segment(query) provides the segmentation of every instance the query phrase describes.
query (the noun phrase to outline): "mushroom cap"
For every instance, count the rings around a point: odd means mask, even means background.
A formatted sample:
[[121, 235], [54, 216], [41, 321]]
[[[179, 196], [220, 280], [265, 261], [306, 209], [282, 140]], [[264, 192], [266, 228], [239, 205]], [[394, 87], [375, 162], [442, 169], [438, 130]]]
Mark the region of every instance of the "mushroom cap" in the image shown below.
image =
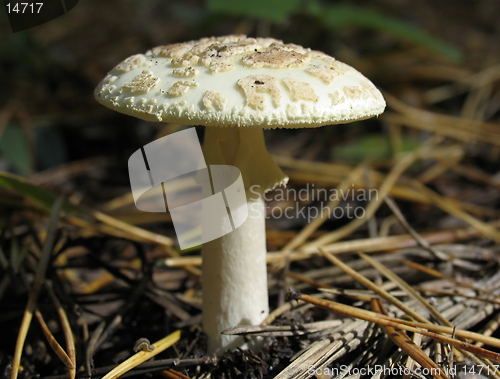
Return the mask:
[[380, 92], [371, 82], [355, 69], [323, 53], [270, 38], [250, 38], [238, 35], [230, 35], [156, 47], [145, 53], [131, 56], [112, 69], [95, 90], [95, 96], [98, 101], [111, 109], [149, 121], [180, 123], [190, 125], [272, 128], [292, 128], [311, 127], [355, 121], [381, 114], [385, 107], [385, 102]]

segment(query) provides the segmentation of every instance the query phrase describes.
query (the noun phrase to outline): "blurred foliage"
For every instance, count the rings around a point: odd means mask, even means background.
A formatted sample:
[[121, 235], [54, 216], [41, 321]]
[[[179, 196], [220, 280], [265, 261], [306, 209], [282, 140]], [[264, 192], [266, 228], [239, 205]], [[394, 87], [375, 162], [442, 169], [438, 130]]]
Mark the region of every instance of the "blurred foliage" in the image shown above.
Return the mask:
[[[493, 18], [493, 0], [487, 0], [480, 6], [460, 1], [450, 9], [451, 0], [437, 4], [428, 0], [413, 4], [408, 0], [359, 1], [345, 0], [175, 0], [167, 1], [110, 0], [104, 3], [97, 0], [86, 0], [66, 15], [48, 23], [20, 33], [11, 33], [5, 13], [0, 12], [0, 34], [7, 37], [0, 40], [0, 103], [11, 104], [25, 113], [31, 124], [22, 129], [16, 123], [0, 126], [0, 158], [7, 169], [25, 175], [75, 160], [102, 154], [115, 155], [137, 147], [139, 143], [154, 138], [156, 126], [148, 126], [140, 131], [136, 130], [137, 121], [118, 116], [101, 117], [110, 114], [93, 100], [92, 90], [110, 68], [127, 56], [145, 51], [152, 46], [200, 38], [206, 36], [239, 33], [264, 37], [269, 36], [323, 51], [359, 69], [379, 87], [396, 95], [415, 79], [422, 80], [421, 72], [406, 75], [411, 64], [422, 65], [434, 62], [449, 64], [464, 57], [468, 63], [474, 59], [477, 67], [490, 65], [496, 58], [484, 59], [480, 46], [498, 51], [485, 37], [495, 38], [495, 26], [487, 21]], [[322, 132], [325, 146], [339, 143], [343, 137], [332, 142], [326, 128]], [[464, 29], [464, 34], [449, 32], [459, 26]], [[448, 79], [454, 76], [452, 69], [444, 77]], [[471, 55], [469, 45], [477, 49]], [[281, 135], [295, 133], [281, 131]], [[440, 85], [439, 79], [431, 85]], [[366, 128], [375, 126], [373, 121]], [[142, 133], [143, 140], [136, 136]], [[467, 27], [469, 13], [471, 21]]]
[[0, 154], [3, 155], [4, 159], [12, 165], [13, 169], [26, 176], [31, 170], [31, 165], [32, 159], [28, 143], [25, 134], [20, 126], [9, 123], [5, 127], [3, 133], [0, 137]]
[[242, 0], [238, 1], [228, 0], [207, 0], [208, 9], [215, 13], [222, 13], [237, 16], [253, 17], [263, 19], [269, 22], [283, 23], [289, 20], [290, 16], [298, 13], [315, 18], [325, 27], [335, 29], [353, 27], [378, 31], [423, 47], [443, 56], [451, 61], [458, 62], [462, 60], [463, 54], [458, 48], [406, 22], [395, 19], [373, 10], [344, 4], [330, 4], [313, 0], [308, 1], [298, 0]]
[[[390, 159], [393, 153], [389, 138], [385, 135], [381, 134], [372, 134], [360, 137], [350, 142], [346, 142], [332, 150], [332, 159], [348, 162], [359, 162], [366, 159], [375, 160], [381, 160]], [[412, 151], [421, 146], [421, 141], [417, 141], [412, 139], [403, 137], [401, 140], [401, 152], [407, 152]]]
[[408, 23], [384, 15], [376, 11], [348, 5], [325, 5], [315, 1], [308, 2], [307, 13], [315, 16], [326, 26], [332, 28], [339, 28], [352, 27], [365, 28], [389, 34], [396, 38], [404, 40], [423, 47], [432, 51], [454, 62], [460, 62], [463, 58], [463, 53], [456, 47], [428, 33], [423, 30]]
[[34, 152], [30, 145], [27, 134], [19, 125], [12, 123], [8, 123], [0, 138], [0, 153], [3, 157], [10, 165], [14, 171], [26, 176], [32, 173], [33, 169], [33, 162], [37, 161], [37, 169], [43, 170], [51, 167], [55, 167], [67, 162], [67, 154], [64, 141], [56, 128], [48, 126], [46, 127], [34, 127]]
[[[46, 211], [50, 211], [58, 197], [54, 193], [47, 189], [37, 185], [22, 177], [12, 174], [6, 172], [0, 171], [0, 186], [10, 189], [19, 193], [41, 207]], [[82, 213], [68, 202], [63, 202], [63, 211], [70, 213]]]
[[291, 14], [300, 11], [303, 5], [303, 0], [242, 0], [238, 1], [226, 0], [207, 0], [208, 9], [212, 12], [219, 12], [237, 16], [261, 18], [271, 22], [283, 23], [289, 18]]
[[[498, 219], [500, 200], [497, 177], [500, 170], [500, 130], [496, 129], [500, 115], [500, 25], [497, 20], [500, 9], [499, 0], [439, 0], [375, 0], [86, 0], [62, 17], [24, 32], [12, 33], [4, 12], [0, 13], [0, 166], [21, 175], [0, 172], [0, 228], [12, 235], [13, 256], [24, 255], [32, 245], [16, 245], [16, 238], [23, 237], [26, 221], [43, 237], [45, 217], [59, 194], [71, 200], [64, 203], [64, 239], [111, 236], [147, 242], [148, 258], [162, 260], [176, 251], [170, 247], [174, 229], [167, 216], [137, 211], [130, 194], [127, 160], [131, 153], [150, 141], [173, 130], [158, 123], [149, 123], [106, 109], [93, 99], [93, 90], [111, 68], [130, 55], [146, 52], [152, 46], [233, 33], [275, 38], [320, 50], [358, 69], [387, 94], [388, 107], [384, 115], [363, 122], [312, 129], [265, 131], [268, 150], [285, 162], [283, 169], [292, 174], [289, 188], [300, 192], [306, 182], [322, 188], [334, 188], [355, 171], [353, 162], [365, 161], [376, 180], [366, 185], [378, 186], [394, 164], [395, 151], [412, 151], [433, 135], [444, 142], [436, 147], [435, 156], [410, 167], [402, 176], [420, 180], [482, 221]], [[411, 224], [423, 231], [462, 225], [454, 214], [422, 202], [423, 191], [418, 193], [402, 179], [393, 194]], [[110, 364], [121, 356], [125, 340], [163, 331], [176, 316], [167, 309], [144, 312], [144, 302], [135, 314], [161, 314], [158, 330], [151, 331], [151, 322], [129, 318], [140, 327], [132, 337], [125, 323], [120, 338], [96, 358], [96, 367]], [[303, 225], [304, 220], [270, 219], [267, 226], [269, 251], [279, 251], [295, 234], [293, 229]], [[380, 218], [367, 228], [361, 227], [347, 237], [355, 239], [377, 234], [371, 227], [379, 225], [380, 236], [404, 233], [399, 225], [393, 225], [392, 215], [384, 205], [375, 215]], [[12, 355], [18, 321], [19, 298], [4, 306], [13, 322], [3, 324], [3, 358]], [[162, 275], [168, 274], [168, 291], [194, 294], [202, 287], [192, 277], [175, 280], [161, 267]], [[352, 219], [329, 219], [310, 240], [347, 225]], [[41, 376], [61, 373], [26, 355], [23, 366], [44, 370]], [[94, 279], [96, 260], [82, 261], [79, 255], [68, 267], [90, 267], [89, 278]], [[302, 273], [323, 263], [315, 259], [293, 263], [292, 268]], [[290, 339], [290, 356], [306, 346], [304, 341]], [[273, 200], [270, 209], [287, 209], [290, 203]], [[31, 346], [37, 346], [36, 333], [30, 333]], [[341, 160], [350, 164], [330, 165], [331, 160]], [[484, 240], [485, 252], [491, 250], [491, 241]], [[114, 257], [117, 244], [109, 239]], [[14, 257], [12, 266], [18, 268], [20, 259]], [[110, 287], [104, 287], [102, 293], [108, 296]], [[396, 98], [406, 105], [397, 107]], [[279, 368], [275, 361], [265, 363]], [[194, 339], [187, 339], [190, 350]], [[204, 128], [197, 128], [201, 138]], [[131, 257], [127, 247], [126, 261]], [[193, 315], [199, 312], [195, 303]]]
[[58, 166], [66, 162], [67, 162], [67, 153], [63, 138], [56, 127], [47, 126], [45, 127], [38, 127], [35, 129], [36, 147], [37, 154], [36, 155], [38, 165], [40, 169], [44, 169]]

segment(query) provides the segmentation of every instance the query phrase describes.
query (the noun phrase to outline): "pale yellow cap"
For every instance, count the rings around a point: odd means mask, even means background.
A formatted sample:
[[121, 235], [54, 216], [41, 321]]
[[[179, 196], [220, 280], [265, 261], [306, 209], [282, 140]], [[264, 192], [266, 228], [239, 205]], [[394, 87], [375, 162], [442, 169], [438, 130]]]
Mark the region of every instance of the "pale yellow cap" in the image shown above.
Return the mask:
[[206, 38], [195, 41], [156, 47], [147, 52], [129, 57], [115, 67], [96, 88], [95, 95], [98, 101], [111, 109], [149, 121], [180, 123], [190, 125], [272, 128], [288, 128], [317, 127], [329, 124], [345, 123], [378, 115], [384, 111], [385, 102], [379, 90], [366, 78], [355, 69], [323, 53], [269, 38], [249, 38], [245, 36], [233, 35], [229, 36]]

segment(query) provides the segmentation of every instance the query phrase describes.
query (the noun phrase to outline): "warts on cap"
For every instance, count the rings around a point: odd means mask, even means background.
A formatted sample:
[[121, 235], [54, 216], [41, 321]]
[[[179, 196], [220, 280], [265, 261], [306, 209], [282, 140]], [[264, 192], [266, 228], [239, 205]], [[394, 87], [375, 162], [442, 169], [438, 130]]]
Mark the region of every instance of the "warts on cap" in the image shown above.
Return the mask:
[[242, 90], [245, 96], [247, 105], [255, 109], [263, 110], [266, 106], [264, 94], [268, 94], [272, 97], [272, 102], [275, 107], [279, 106], [281, 97], [281, 92], [278, 86], [278, 81], [274, 77], [267, 75], [252, 76], [252, 75], [239, 80], [237, 84]]
[[132, 82], [127, 83], [123, 85], [123, 88], [129, 90], [132, 94], [144, 92], [145, 93], [149, 91], [156, 86], [160, 79], [153, 76], [153, 72], [148, 70], [144, 70], [141, 74], [135, 77]]
[[220, 93], [215, 91], [206, 91], [204, 96], [202, 100], [204, 107], [209, 110], [214, 109], [219, 110], [219, 111], [224, 109], [224, 106], [226, 102], [226, 98]]
[[239, 35], [205, 38], [198, 40], [155, 47], [144, 54], [133, 55], [117, 65], [95, 90], [96, 98], [105, 106], [145, 120], [181, 123], [192, 125], [249, 127], [266, 129], [279, 127], [283, 128], [316, 127], [329, 124], [344, 123], [377, 115], [383, 112], [385, 105], [383, 97], [373, 84], [355, 69], [323, 53], [270, 38], [249, 38]]

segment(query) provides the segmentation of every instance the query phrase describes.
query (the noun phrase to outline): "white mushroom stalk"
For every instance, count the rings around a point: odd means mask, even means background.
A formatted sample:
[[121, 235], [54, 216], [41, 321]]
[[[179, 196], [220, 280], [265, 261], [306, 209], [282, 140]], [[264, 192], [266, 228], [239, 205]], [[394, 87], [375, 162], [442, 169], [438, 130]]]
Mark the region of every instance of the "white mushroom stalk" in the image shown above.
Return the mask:
[[373, 84], [355, 69], [323, 53], [269, 38], [250, 38], [234, 35], [203, 39], [153, 48], [145, 54], [137, 54], [126, 59], [115, 67], [96, 88], [95, 95], [98, 101], [110, 108], [145, 120], [207, 126], [203, 151], [208, 165], [228, 165], [237, 167], [241, 173], [247, 194], [249, 217], [243, 224], [228, 234], [203, 245], [203, 324], [208, 337], [211, 352], [221, 352], [228, 348], [243, 346], [243, 340], [219, 335], [222, 330], [242, 324], [259, 324], [268, 313], [268, 302], [265, 257], [265, 206], [261, 196], [250, 198], [255, 192], [261, 193], [286, 182], [286, 178], [266, 152], [262, 129], [316, 127], [331, 124], [346, 123], [379, 115], [385, 109], [385, 102], [381, 94]]
[[[229, 348], [246, 347], [242, 337], [221, 334], [222, 330], [239, 325], [259, 325], [269, 314], [267, 279], [265, 222], [266, 211], [262, 193], [280, 184], [285, 184], [288, 179], [267, 152], [262, 129], [236, 128], [221, 128], [207, 128], [203, 148], [205, 158], [208, 164], [218, 164], [231, 165], [240, 169], [245, 186], [247, 202], [240, 210], [244, 212], [248, 211], [248, 216], [245, 222], [232, 232], [212, 241], [203, 244], [202, 252], [203, 262], [203, 328], [208, 337], [210, 353], [221, 353]], [[255, 350], [259, 347], [261, 340], [254, 339], [249, 342], [249, 346]], [[232, 217], [238, 217], [233, 211]]]

